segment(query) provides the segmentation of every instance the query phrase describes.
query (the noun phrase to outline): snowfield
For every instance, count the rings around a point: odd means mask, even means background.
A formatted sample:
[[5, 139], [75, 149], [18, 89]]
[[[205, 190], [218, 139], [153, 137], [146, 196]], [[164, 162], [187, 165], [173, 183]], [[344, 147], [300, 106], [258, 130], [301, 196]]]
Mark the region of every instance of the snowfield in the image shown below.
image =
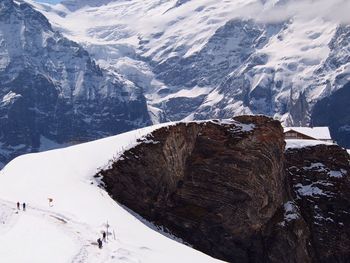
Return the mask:
[[[106, 191], [98, 186], [98, 181], [93, 177], [102, 167], [106, 167], [111, 159], [116, 158], [126, 149], [137, 144], [137, 139], [159, 128], [170, 124], [161, 124], [96, 141], [58, 150], [21, 156], [9, 163], [0, 173], [0, 248], [1, 262], [33, 262], [37, 263], [58, 262], [122, 262], [139, 263], [147, 262], [151, 263], [162, 262], [221, 262], [165, 236], [152, 228], [151, 224], [137, 218], [120, 205], [110, 198]], [[97, 238], [101, 237], [101, 231], [106, 229], [107, 221], [109, 226], [108, 239], [101, 251], [96, 244]], [[27, 203], [26, 211], [17, 211], [16, 205], [18, 201]], [[53, 199], [52, 206], [49, 205], [49, 198]]]
[[287, 139], [286, 142], [286, 149], [297, 148], [302, 148], [310, 146], [314, 146], [322, 144], [329, 145], [333, 145], [333, 143], [326, 142], [322, 141], [314, 140], [305, 140], [291, 139]]

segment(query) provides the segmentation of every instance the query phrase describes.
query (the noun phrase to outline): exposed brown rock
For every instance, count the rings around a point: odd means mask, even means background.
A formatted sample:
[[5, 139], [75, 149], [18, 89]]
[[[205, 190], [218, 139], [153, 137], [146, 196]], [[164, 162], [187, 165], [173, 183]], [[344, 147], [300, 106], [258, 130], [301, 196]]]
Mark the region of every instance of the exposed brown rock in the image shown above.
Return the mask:
[[317, 145], [319, 146], [308, 147], [300, 149], [291, 149], [286, 152], [286, 158], [287, 168], [291, 181], [294, 196], [304, 218], [312, 234], [311, 243], [313, 251], [313, 262], [350, 262], [350, 175], [349, 156], [347, 152], [338, 146]]
[[[108, 170], [101, 172], [108, 191], [113, 198], [149, 220], [166, 227], [173, 233], [200, 250], [215, 257], [232, 262], [309, 262], [308, 252], [306, 248], [309, 236], [304, 220], [299, 216], [286, 222], [283, 206], [289, 199], [289, 188], [284, 165], [284, 140], [282, 127], [279, 122], [266, 117], [243, 116], [237, 118], [229, 124], [216, 121], [198, 123], [180, 124], [157, 130], [143, 143], [128, 151]], [[255, 129], [248, 129], [252, 123]]]

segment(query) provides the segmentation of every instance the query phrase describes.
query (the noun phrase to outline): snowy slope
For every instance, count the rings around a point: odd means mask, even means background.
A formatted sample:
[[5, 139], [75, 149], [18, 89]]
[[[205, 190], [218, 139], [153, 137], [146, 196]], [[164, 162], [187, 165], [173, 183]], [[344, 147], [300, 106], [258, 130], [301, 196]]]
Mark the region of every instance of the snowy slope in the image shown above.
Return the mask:
[[344, 0], [329, 1], [251, 0], [217, 1], [209, 0], [193, 1], [172, 0], [168, 1], [144, 0], [120, 1], [106, 0], [102, 1], [94, 0], [85, 1], [69, 0], [57, 5], [34, 4], [52, 23], [68, 37], [84, 45], [98, 61], [101, 66], [121, 74], [138, 85], [144, 88], [150, 105], [163, 111], [168, 119], [177, 120], [185, 118], [190, 119], [224, 118], [239, 114], [266, 114], [280, 119], [289, 125], [309, 124], [313, 105], [320, 99], [343, 87], [349, 80], [349, 41], [346, 40], [350, 30], [348, 17], [343, 11], [349, 9], [349, 2]]
[[[180, 243], [166, 237], [148, 227], [124, 208], [112, 200], [104, 190], [98, 187], [98, 182], [93, 177], [101, 167], [105, 167], [112, 158], [117, 158], [122, 151], [136, 144], [137, 139], [158, 128], [170, 124], [163, 124], [68, 148], [21, 156], [8, 164], [0, 173], [0, 247], [1, 261], [6, 262], [142, 262], [220, 262]], [[107, 220], [110, 227], [110, 237], [102, 250], [98, 249], [95, 243], [101, 231], [105, 229]], [[17, 213], [15, 207], [17, 201], [26, 202], [28, 207], [26, 212], [21, 211]], [[48, 197], [53, 199], [52, 208], [48, 203]]]

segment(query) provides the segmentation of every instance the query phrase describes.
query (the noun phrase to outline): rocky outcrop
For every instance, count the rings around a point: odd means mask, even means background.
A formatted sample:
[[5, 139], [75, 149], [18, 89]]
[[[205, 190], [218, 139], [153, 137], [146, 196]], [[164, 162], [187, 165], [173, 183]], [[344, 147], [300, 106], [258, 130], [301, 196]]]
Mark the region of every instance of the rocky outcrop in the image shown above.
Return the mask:
[[266, 117], [243, 116], [224, 122], [216, 121], [193, 123], [182, 123], [156, 130], [140, 144], [127, 152], [107, 170], [100, 172], [107, 190], [112, 197], [149, 220], [166, 227], [170, 231], [198, 249], [215, 257], [232, 262], [282, 262], [309, 262], [310, 258], [307, 249], [308, 237], [308, 229], [297, 208], [290, 198], [284, 164], [284, 140], [282, 127], [279, 122]]
[[336, 145], [329, 146], [325, 145], [318, 145], [318, 146], [287, 150], [286, 155], [286, 164], [295, 200], [300, 208], [301, 214], [307, 223], [311, 233], [311, 245], [313, 252], [313, 262], [350, 262], [350, 182], [349, 178], [350, 172], [350, 161], [348, 153]]
[[107, 190], [114, 199], [156, 224], [164, 227], [197, 249], [217, 258], [233, 262], [350, 262], [350, 184], [349, 180], [350, 168], [350, 159], [348, 153], [337, 145], [320, 145], [294, 149], [289, 147], [286, 151], [282, 128], [279, 122], [263, 116], [241, 116], [229, 121], [216, 121], [180, 123], [159, 129], [140, 141], [139, 145], [127, 151], [106, 170], [100, 172]]

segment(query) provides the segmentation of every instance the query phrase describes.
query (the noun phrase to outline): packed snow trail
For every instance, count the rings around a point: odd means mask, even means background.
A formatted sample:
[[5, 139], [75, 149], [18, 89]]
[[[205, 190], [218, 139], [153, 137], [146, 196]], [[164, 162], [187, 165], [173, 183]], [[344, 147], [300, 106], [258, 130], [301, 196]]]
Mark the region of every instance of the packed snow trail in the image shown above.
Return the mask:
[[[104, 139], [67, 148], [46, 152], [21, 156], [8, 164], [0, 173], [0, 235], [0, 253], [2, 262], [20, 263], [61, 262], [107, 263], [114, 262], [142, 263], [215, 262], [221, 262], [180, 243], [168, 238], [151, 228], [148, 224], [120, 205], [111, 198], [105, 190], [99, 187], [99, 181], [93, 176], [102, 168], [108, 166], [110, 160], [118, 158], [123, 151], [138, 144], [137, 140], [158, 128], [173, 124], [163, 124], [134, 131]], [[107, 221], [109, 225], [110, 233], [107, 244], [101, 249], [97, 248], [96, 239], [102, 236], [101, 231], [105, 230]], [[16, 214], [16, 201], [28, 203], [27, 211]], [[49, 203], [49, 197], [53, 199], [51, 207]]]
[[[60, 214], [47, 210], [28, 206], [25, 211], [21, 210], [17, 210], [15, 202], [11, 202], [0, 200], [1, 213], [0, 242], [6, 245], [0, 247], [0, 254], [5, 256], [10, 262], [26, 262], [29, 257], [31, 262], [46, 262], [46, 259], [42, 257], [43, 253], [49, 253], [52, 257], [51, 262], [61, 262], [62, 252], [66, 256], [71, 255], [71, 260], [67, 261], [72, 263], [85, 262], [98, 262], [102, 259], [105, 259], [100, 262], [106, 261], [111, 253], [107, 243], [102, 250], [98, 249], [95, 239], [101, 236], [99, 232], [90, 228], [87, 224], [76, 222]], [[21, 249], [21, 253], [16, 252], [17, 249]], [[46, 231], [50, 232], [50, 236], [47, 235]], [[32, 240], [33, 235], [37, 237]], [[56, 235], [52, 236], [53, 231]], [[10, 248], [16, 248], [15, 250]]]

